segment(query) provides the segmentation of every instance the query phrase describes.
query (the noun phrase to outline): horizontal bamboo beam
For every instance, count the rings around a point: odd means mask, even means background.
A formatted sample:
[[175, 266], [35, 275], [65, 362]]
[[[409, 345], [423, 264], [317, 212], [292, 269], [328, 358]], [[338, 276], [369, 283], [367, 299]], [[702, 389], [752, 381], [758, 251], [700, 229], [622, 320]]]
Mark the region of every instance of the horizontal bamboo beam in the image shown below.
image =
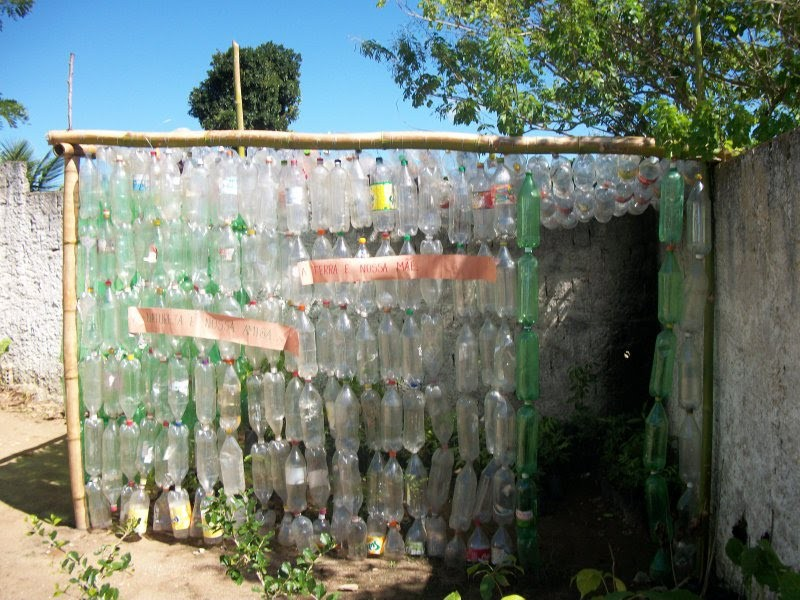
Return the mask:
[[54, 130], [47, 133], [47, 139], [57, 152], [64, 152], [59, 148], [65, 144], [86, 148], [91, 145], [137, 147], [241, 146], [298, 149], [396, 149], [404, 148], [437, 149], [483, 153], [494, 152], [508, 154], [579, 154], [583, 153], [626, 154], [663, 157], [667, 154], [658, 146], [653, 138], [636, 137], [582, 136], [545, 137], [528, 136], [514, 137], [444, 132], [418, 132], [414, 131], [355, 133], [306, 133], [275, 131], [239, 131], [235, 130], [164, 132], [139, 132], [100, 130]]

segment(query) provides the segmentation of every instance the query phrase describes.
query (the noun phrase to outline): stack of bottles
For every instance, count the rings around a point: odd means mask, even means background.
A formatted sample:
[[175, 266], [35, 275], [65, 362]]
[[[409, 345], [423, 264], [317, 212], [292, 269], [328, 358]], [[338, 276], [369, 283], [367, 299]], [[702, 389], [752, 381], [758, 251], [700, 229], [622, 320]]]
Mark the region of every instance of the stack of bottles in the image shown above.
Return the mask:
[[[685, 179], [674, 163], [662, 181], [659, 220], [659, 240], [666, 245], [658, 279], [658, 317], [663, 327], [656, 340], [650, 382], [650, 393], [654, 401], [645, 423], [644, 465], [650, 474], [645, 483], [645, 497], [651, 536], [659, 548], [651, 564], [651, 574], [660, 579], [670, 572], [670, 554], [674, 565], [683, 573], [689, 573], [693, 567], [695, 548], [690, 530], [698, 512], [698, 489], [700, 481], [702, 438], [698, 422], [701, 415], [703, 358], [702, 345], [708, 289], [705, 258], [711, 250], [711, 213], [710, 198], [699, 173], [694, 176], [688, 198], [685, 203]], [[681, 530], [676, 536], [663, 470], [666, 465], [669, 431], [669, 418], [663, 402], [671, 398], [676, 399], [680, 408], [678, 444], [679, 474], [686, 487], [676, 506]], [[676, 251], [682, 242], [689, 265], [685, 277]], [[688, 174], [690, 181], [694, 173], [690, 170]]]
[[[536, 564], [536, 495], [538, 415], [532, 403], [538, 398], [538, 266], [533, 251], [539, 244], [539, 225], [570, 227], [582, 221], [639, 212], [658, 200], [659, 160], [627, 157], [530, 158], [490, 156], [484, 165], [473, 155], [408, 151], [372, 158], [355, 153], [321, 154], [258, 149], [244, 160], [229, 150], [153, 151], [100, 148], [96, 159], [81, 163], [78, 261], [79, 371], [84, 420], [84, 459], [91, 526], [108, 527], [114, 519], [137, 518], [142, 534], [151, 521], [153, 530], [219, 543], [221, 533], [207, 525], [204, 513], [220, 485], [230, 498], [252, 486], [267, 524], [281, 507], [278, 542], [300, 548], [311, 546], [328, 529], [350, 557], [443, 556], [449, 564], [489, 560], [499, 564], [516, 551], [526, 567]], [[302, 284], [298, 263], [309, 260], [444, 253], [444, 249], [494, 258], [497, 281], [417, 279]], [[282, 324], [297, 331], [297, 354], [206, 338], [128, 332], [128, 307], [191, 309]], [[438, 442], [427, 466], [422, 458], [426, 412]], [[491, 461], [477, 474], [481, 427]], [[183, 486], [191, 468], [200, 483], [192, 500]], [[454, 321], [458, 330], [452, 354], [446, 351], [446, 329]], [[456, 454], [449, 445], [456, 423], [459, 469], [453, 484]], [[161, 491], [152, 506], [145, 486], [150, 481]], [[368, 465], [358, 461], [362, 444], [372, 453]], [[352, 228], [363, 234], [352, 247], [346, 233]]]

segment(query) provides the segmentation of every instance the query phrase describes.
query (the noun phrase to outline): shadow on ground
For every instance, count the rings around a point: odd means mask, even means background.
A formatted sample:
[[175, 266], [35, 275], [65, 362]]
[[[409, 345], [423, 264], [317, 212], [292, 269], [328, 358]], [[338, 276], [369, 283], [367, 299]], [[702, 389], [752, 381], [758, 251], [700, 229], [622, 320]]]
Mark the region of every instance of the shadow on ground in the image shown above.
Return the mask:
[[74, 525], [68, 474], [68, 463], [66, 453], [66, 436], [63, 435], [32, 448], [14, 454], [0, 460], [0, 501], [18, 510], [44, 518], [54, 514], [63, 519], [64, 524]]

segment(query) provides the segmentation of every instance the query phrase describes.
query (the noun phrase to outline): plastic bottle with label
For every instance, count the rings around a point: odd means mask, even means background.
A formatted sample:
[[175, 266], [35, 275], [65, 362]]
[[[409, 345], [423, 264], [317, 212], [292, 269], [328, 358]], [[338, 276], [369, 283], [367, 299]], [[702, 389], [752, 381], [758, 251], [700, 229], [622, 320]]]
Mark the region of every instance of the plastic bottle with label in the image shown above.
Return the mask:
[[391, 170], [384, 162], [382, 157], [377, 157], [374, 171], [371, 176], [370, 187], [372, 198], [372, 224], [375, 229], [382, 232], [390, 232], [396, 228], [397, 209], [396, 198], [391, 175]]

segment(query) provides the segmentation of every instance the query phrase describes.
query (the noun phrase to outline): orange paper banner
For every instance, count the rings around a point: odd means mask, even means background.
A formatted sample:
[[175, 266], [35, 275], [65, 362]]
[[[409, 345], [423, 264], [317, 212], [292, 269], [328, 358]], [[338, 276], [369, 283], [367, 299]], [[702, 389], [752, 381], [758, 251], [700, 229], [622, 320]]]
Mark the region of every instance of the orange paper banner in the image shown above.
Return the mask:
[[493, 257], [458, 255], [401, 255], [401, 256], [341, 259], [327, 259], [298, 262], [302, 284], [337, 282], [354, 282], [374, 280], [424, 279], [483, 280], [491, 282], [496, 281], [496, 266]]
[[220, 340], [273, 350], [285, 350], [293, 354], [298, 353], [298, 339], [296, 330], [279, 324], [252, 319], [242, 318], [196, 310], [128, 307], [128, 328], [131, 333], [152, 333]]

